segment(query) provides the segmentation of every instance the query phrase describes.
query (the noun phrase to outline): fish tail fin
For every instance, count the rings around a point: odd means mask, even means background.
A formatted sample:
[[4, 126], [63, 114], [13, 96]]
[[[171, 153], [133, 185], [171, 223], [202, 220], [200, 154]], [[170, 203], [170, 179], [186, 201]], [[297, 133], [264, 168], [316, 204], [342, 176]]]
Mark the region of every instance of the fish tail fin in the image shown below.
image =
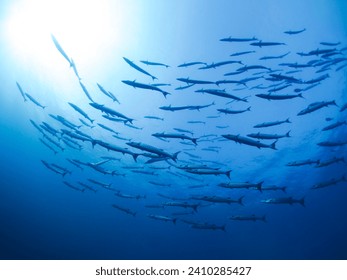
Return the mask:
[[162, 91], [163, 96], [164, 94], [165, 99], [167, 95], [169, 95], [171, 94], [165, 91]]
[[250, 106], [245, 110], [248, 111], [252, 111], [250, 110], [251, 106]]
[[285, 136], [287, 137], [291, 137], [290, 134], [291, 130], [289, 130], [286, 134]]
[[266, 216], [267, 215], [263, 215], [261, 219], [263, 222], [267, 223]]
[[261, 181], [261, 182], [257, 184], [257, 188], [261, 193], [262, 191], [262, 185], [264, 182], [265, 181]]
[[304, 197], [298, 201], [304, 208], [305, 206], [305, 200], [304, 202], [305, 197]]
[[175, 218], [172, 220], [174, 224], [176, 224], [177, 218]]
[[281, 190], [286, 193], [286, 187], [282, 187]]
[[196, 213], [197, 211], [197, 207], [198, 209], [199, 204], [197, 204], [193, 206], [193, 209]]
[[179, 150], [178, 152], [174, 153], [173, 156], [173, 160], [176, 161], [177, 161], [177, 157], [180, 152]]
[[226, 226], [225, 223], [222, 227], [221, 225], [221, 230], [225, 232], [226, 232]]
[[242, 196], [238, 199], [238, 203], [243, 206], [244, 206], [243, 201], [244, 196]]
[[95, 120], [90, 119], [90, 121], [92, 124]]
[[152, 80], [155, 81], [153, 80], [158, 80], [158, 78], [154, 76], [151, 76]]
[[301, 92], [299, 95], [298, 93], [298, 97], [305, 99], [305, 98], [302, 94]]
[[288, 117], [285, 122], [287, 123], [291, 123], [290, 119]]
[[137, 157], [141, 154], [134, 154], [132, 155], [135, 162], [137, 162]]
[[198, 138], [193, 138], [192, 141], [196, 146], [197, 144], [197, 142]]
[[278, 140], [277, 140], [273, 142], [270, 146], [271, 149], [277, 150], [276, 146], [275, 146]]
[[232, 170], [230, 170], [226, 172], [225, 174], [230, 180], [230, 175]]

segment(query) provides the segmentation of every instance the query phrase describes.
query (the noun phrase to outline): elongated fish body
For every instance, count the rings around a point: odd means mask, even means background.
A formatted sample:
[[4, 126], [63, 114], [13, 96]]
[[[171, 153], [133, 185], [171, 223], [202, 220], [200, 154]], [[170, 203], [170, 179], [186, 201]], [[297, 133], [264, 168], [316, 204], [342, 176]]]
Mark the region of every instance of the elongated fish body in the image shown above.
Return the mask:
[[205, 66], [198, 68], [201, 69], [208, 69], [215, 68], [226, 65], [238, 63], [236, 64], [242, 64], [242, 62], [240, 61], [236, 61], [232, 60], [230, 61], [225, 61], [214, 63], [209, 64]]
[[179, 132], [186, 133], [188, 133], [192, 135], [195, 134], [193, 132], [188, 130], [177, 128], [172, 128], [175, 130]]
[[127, 214], [131, 215], [135, 217], [136, 213], [136, 212], [133, 211], [128, 208], [126, 208], [119, 206], [115, 204], [112, 204], [112, 207], [121, 211]]
[[330, 46], [336, 46], [341, 44], [341, 42], [331, 43], [333, 42], [320, 42], [321, 45]]
[[230, 220], [239, 221], [254, 221], [252, 222], [261, 221], [266, 222], [266, 216], [264, 215], [265, 216], [248, 215], [237, 215], [229, 217]]
[[167, 68], [170, 67], [169, 65], [161, 63], [148, 61], [141, 60], [140, 62], [147, 65], [152, 66], [163, 66]]
[[249, 44], [253, 46], [263, 47], [267, 46], [271, 46], [286, 45], [285, 43], [275, 42], [269, 42], [257, 41], [259, 42], [254, 42]]
[[146, 216], [152, 219], [168, 222], [174, 222], [172, 223], [176, 224], [177, 218], [172, 218], [167, 216], [157, 215], [150, 214]]
[[134, 119], [129, 118], [123, 114], [110, 108], [100, 104], [93, 102], [94, 103], [89, 103], [91, 106], [107, 114], [108, 115], [114, 116], [125, 119], [126, 120], [131, 123]]
[[25, 93], [25, 96], [32, 102], [39, 107], [43, 108], [42, 109], [46, 108], [46, 106], [41, 105], [39, 102], [30, 95], [27, 93]]
[[76, 111], [81, 114], [81, 115], [87, 119], [92, 123], [95, 121], [93, 120], [80, 108], [76, 105], [72, 103], [69, 102], [68, 104]]
[[112, 184], [113, 183], [106, 183], [102, 182], [92, 179], [88, 179], [88, 181], [94, 184], [98, 185], [102, 187], [105, 187], [110, 188]]
[[97, 190], [90, 186], [82, 182], [78, 182], [78, 184], [79, 184], [85, 188], [89, 190], [94, 192], [95, 194], [97, 191]]
[[57, 169], [61, 171], [66, 174], [72, 174], [72, 171], [71, 171], [64, 167], [58, 165], [54, 163], [50, 165]]
[[271, 134], [257, 133], [247, 134], [248, 137], [259, 139], [266, 139], [271, 140], [283, 138], [288, 137], [290, 137], [290, 131], [286, 132], [288, 133], [282, 135], [276, 134]]
[[195, 223], [191, 225], [191, 228], [197, 229], [210, 230], [221, 230], [225, 232], [226, 232], [226, 228], [225, 230], [226, 225], [218, 226], [214, 224], [210, 224], [206, 223], [203, 224], [199, 223]]
[[318, 83], [330, 77], [329, 74], [325, 74], [317, 78], [309, 80], [304, 82], [306, 84], [313, 84]]
[[91, 97], [89, 93], [84, 84], [80, 81], [81, 82], [79, 82], [81, 87], [83, 91], [87, 97], [91, 102], [95, 102], [94, 101]]
[[337, 106], [337, 105], [334, 99], [333, 101], [324, 101], [311, 103], [308, 107], [304, 109], [297, 114], [299, 116], [307, 114], [315, 111], [324, 107], [326, 107], [330, 105], [334, 105]]
[[188, 84], [214, 84], [214, 82], [210, 81], [198, 80], [187, 78], [177, 78], [178, 81], [184, 82]]
[[237, 52], [230, 55], [231, 56], [239, 56], [251, 53], [255, 53], [255, 51], [246, 51], [242, 52]]
[[131, 155], [134, 159], [134, 161], [137, 161], [137, 156], [138, 158], [139, 154], [137, 154], [125, 148], [120, 147], [109, 143], [104, 142], [100, 140], [92, 140], [92, 143], [93, 147], [97, 144], [107, 149], [107, 150], [111, 150], [115, 152], [118, 152], [123, 154], [127, 154]]
[[223, 203], [227, 204], [236, 203], [241, 204], [243, 207], [243, 200], [244, 196], [242, 196], [238, 199], [231, 199], [230, 197], [212, 196], [193, 196], [190, 198], [197, 200], [201, 200], [210, 202], [215, 203]]
[[116, 97], [112, 94], [111, 93], [111, 92], [106, 91], [98, 82], [97, 85], [101, 92], [105, 94], [103, 95], [105, 95], [114, 101], [116, 101], [119, 105], [120, 103]]
[[250, 189], [256, 189], [260, 191], [262, 191], [262, 186], [263, 182], [257, 183], [249, 183], [245, 182], [247, 183], [222, 183], [218, 184], [218, 186], [231, 189], [243, 189], [241, 188]]
[[126, 144], [132, 147], [145, 151], [159, 155], [159, 156], [168, 157], [175, 161], [177, 160], [177, 156], [179, 152], [172, 154], [170, 154], [161, 149], [159, 149], [153, 146], [148, 145], [143, 143], [137, 142], [128, 142]]
[[53, 34], [51, 34], [51, 37], [55, 46], [57, 49], [61, 54], [68, 62], [71, 68], [72, 66], [72, 62], [61, 46]]
[[293, 31], [293, 30], [286, 31], [283, 33], [290, 35], [295, 35], [303, 32], [306, 31], [306, 28], [302, 28], [304, 29], [298, 30]]
[[171, 94], [163, 90], [158, 87], [156, 87], [151, 85], [135, 82], [137, 81], [123, 80], [122, 81], [123, 83], [133, 87], [136, 88], [148, 89], [149, 90], [157, 91], [163, 94], [164, 97], [167, 97], [165, 96]]
[[25, 98], [25, 94], [20, 85], [17, 81], [16, 84], [25, 102], [27, 101], [26, 96]]
[[226, 175], [230, 180], [230, 176], [231, 170], [224, 171], [220, 170], [215, 170], [197, 169], [185, 169], [186, 172], [199, 175], [216, 175], [214, 176], [222, 175]]
[[258, 40], [258, 39], [254, 37], [250, 38], [240, 38], [230, 37], [226, 37], [228, 38], [224, 38], [220, 39], [220, 41], [225, 42], [247, 42], [254, 41]]
[[270, 93], [271, 92], [276, 92], [286, 88], [292, 85], [290, 84], [286, 84], [280, 87], [275, 87], [267, 91]]
[[323, 128], [322, 131], [325, 131], [333, 129], [339, 127], [343, 125], [346, 125], [347, 123], [346, 121], [338, 121], [340, 122], [336, 122]]
[[155, 133], [151, 136], [162, 138], [173, 138], [185, 140], [189, 140], [193, 142], [196, 146], [198, 138], [193, 138], [183, 134], [171, 133]]
[[239, 135], [225, 134], [227, 135], [221, 135], [225, 138], [233, 141], [237, 143], [244, 144], [251, 146], [254, 146], [260, 149], [261, 148], [267, 148], [276, 149], [275, 145], [277, 141], [276, 141], [269, 145], [270, 144], [261, 143], [260, 141], [256, 141], [250, 138], [241, 136]]
[[242, 110], [238, 110], [222, 109], [217, 109], [217, 111], [218, 111], [225, 114], [238, 114], [243, 113], [247, 111], [251, 111], [250, 110], [251, 107], [247, 107], [249, 108]]
[[324, 161], [320, 161], [318, 165], [315, 167], [323, 167], [328, 166], [335, 163], [341, 163], [339, 162], [346, 163], [345, 159], [343, 158], [345, 157], [334, 157], [334, 158]]
[[128, 59], [124, 57], [123, 58], [131, 67], [144, 74], [151, 77], [153, 80], [157, 79], [157, 78], [146, 71]]
[[280, 198], [273, 198], [262, 200], [261, 201], [262, 203], [273, 204], [288, 204], [292, 205], [297, 203], [303, 205], [301, 206], [305, 206], [304, 202], [304, 198], [300, 199], [294, 199], [291, 197], [282, 197]]
[[324, 141], [317, 143], [318, 146], [327, 147], [334, 147], [343, 146], [347, 144], [347, 141]]
[[187, 208], [191, 208], [195, 211], [197, 211], [197, 208], [201, 205], [199, 204], [193, 204], [186, 202], [167, 202], [162, 204], [164, 205], [162, 206], [180, 207]]
[[259, 59], [261, 60], [266, 60], [275, 59], [279, 59], [283, 58], [289, 54], [291, 52], [288, 52], [282, 55], [276, 56], [264, 56]]
[[326, 54], [331, 52], [335, 52], [336, 50], [336, 48], [332, 48], [334, 49], [319, 49], [313, 50], [308, 53], [308, 55], [319, 55]]
[[178, 67], [187, 67], [197, 65], [206, 65], [206, 63], [202, 62], [190, 62], [188, 63], [184, 63], [177, 66]]
[[83, 192], [86, 190], [84, 188], [82, 189], [79, 188], [66, 181], [63, 181], [64, 184], [70, 188], [75, 190], [78, 191]]
[[40, 161], [45, 165], [45, 167], [48, 169], [58, 174], [63, 176], [64, 177], [67, 173], [68, 172], [64, 172], [63, 170], [57, 170], [56, 168], [52, 167], [52, 165], [43, 160]]
[[286, 193], [286, 187], [270, 186], [265, 186], [267, 187], [262, 187], [262, 191], [275, 191], [280, 190]]
[[291, 123], [289, 119], [289, 118], [287, 119], [282, 121], [266, 122], [253, 126], [255, 128], [261, 128], [274, 126], [279, 125], [285, 123]]
[[290, 167], [297, 166], [310, 165], [315, 164], [317, 165], [321, 162], [318, 160], [313, 160], [310, 159], [306, 160], [302, 160], [290, 162], [285, 165], [288, 166], [292, 166]]
[[345, 175], [344, 175], [340, 178], [336, 179], [334, 178], [328, 181], [319, 183], [313, 186], [311, 189], [315, 189], [329, 187], [337, 184], [342, 182], [346, 182], [347, 181], [345, 177]]
[[260, 65], [252, 65], [250, 66], [244, 66], [240, 68], [239, 68], [235, 71], [240, 71], [244, 72], [250, 70], [255, 70], [260, 69], [271, 70], [270, 68]]
[[170, 106], [163, 106], [159, 107], [159, 109], [167, 111], [172, 111], [172, 112], [176, 111], [185, 110], [190, 110], [190, 106], [174, 106], [168, 105]]
[[122, 198], [131, 199], [136, 199], [145, 198], [145, 196], [137, 195], [133, 195], [125, 194], [120, 192], [116, 192], [115, 195]]
[[222, 97], [235, 100], [238, 101], [248, 102], [247, 99], [243, 98], [240, 98], [231, 94], [225, 92], [225, 90], [211, 89], [202, 89], [200, 90], [196, 90], [195, 92], [205, 93], [210, 94], [216, 96]]
[[155, 116], [144, 116], [144, 118], [151, 119], [159, 120], [164, 121], [164, 118], [162, 118]]
[[303, 98], [302, 94], [289, 94], [281, 95], [275, 94], [269, 93], [271, 94], [256, 94], [256, 96], [264, 99], [271, 100], [286, 100], [296, 98], [298, 97]]
[[98, 126], [102, 128], [103, 128], [103, 129], [116, 134], [117, 136], [119, 133], [115, 131], [111, 128], [105, 125], [98, 123]]
[[302, 82], [302, 81], [294, 77], [280, 74], [270, 74], [270, 76], [280, 81], [284, 81], [282, 80], [293, 83], [297, 83], [301, 84]]
[[172, 185], [169, 183], [163, 183], [152, 181], [148, 181], [148, 183], [152, 184], [152, 185], [165, 187], [169, 187]]

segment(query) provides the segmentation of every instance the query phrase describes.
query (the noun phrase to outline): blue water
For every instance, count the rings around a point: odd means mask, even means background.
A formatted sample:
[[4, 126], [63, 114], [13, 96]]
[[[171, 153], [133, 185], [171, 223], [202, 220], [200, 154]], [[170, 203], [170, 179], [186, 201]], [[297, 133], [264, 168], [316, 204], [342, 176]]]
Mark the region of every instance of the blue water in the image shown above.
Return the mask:
[[[347, 259], [347, 225], [346, 214], [347, 184], [345, 180], [323, 188], [311, 189], [316, 184], [340, 178], [347, 173], [346, 163], [341, 162], [318, 168], [317, 164], [289, 167], [288, 163], [307, 159], [325, 161], [335, 157], [344, 157], [347, 162], [346, 145], [322, 147], [316, 143], [327, 141], [343, 143], [347, 141], [345, 124], [326, 132], [321, 129], [333, 123], [346, 120], [346, 111], [339, 111], [346, 102], [346, 67], [338, 70], [346, 61], [337, 62], [321, 73], [315, 73], [325, 65], [298, 69], [278, 64], [285, 63], [307, 64], [311, 60], [326, 61], [346, 57], [347, 49], [324, 59], [323, 55], [299, 56], [297, 52], [307, 53], [313, 50], [335, 48], [339, 51], [347, 46], [346, 3], [342, 1], [268, 1], [154, 1], [129, 2], [121, 25], [116, 26], [112, 14], [120, 14], [116, 5], [108, 3], [110, 20], [108, 28], [123, 28], [116, 38], [111, 36], [100, 42], [101, 48], [88, 52], [69, 49], [69, 43], [63, 33], [55, 34], [62, 47], [74, 61], [84, 84], [95, 102], [114, 109], [134, 119], [133, 125], [142, 129], [136, 129], [104, 119], [101, 112], [91, 107], [73, 71], [54, 45], [49, 33], [43, 33], [41, 39], [46, 45], [38, 47], [42, 54], [21, 53], [10, 44], [5, 28], [13, 4], [5, 1], [0, 15], [1, 23], [0, 130], [1, 163], [0, 190], [0, 259]], [[114, 138], [112, 133], [95, 125], [99, 123], [112, 127], [122, 137], [154, 146], [172, 154], [179, 151], [177, 163], [169, 160], [146, 165], [147, 157], [139, 156], [136, 163], [130, 155], [108, 151], [102, 146], [76, 140], [81, 146], [81, 150], [72, 149], [52, 135], [44, 133], [61, 145], [64, 151], [45, 140], [56, 151], [56, 155], [39, 141], [44, 137], [28, 120], [40, 124], [46, 122], [59, 131], [67, 128], [48, 115], [60, 115], [75, 124], [81, 125], [79, 118], [91, 123], [69, 106], [68, 101], [76, 104], [95, 120], [93, 129], [83, 126], [78, 130], [93, 138], [124, 147], [136, 153], [144, 153], [125, 144], [129, 141]], [[270, 81], [271, 75], [279, 73], [305, 81], [329, 74], [318, 86], [301, 93], [304, 98], [268, 101], [255, 96], [269, 91], [253, 87], [267, 87], [284, 81]], [[286, 134], [289, 130], [291, 137], [280, 138], [276, 144], [277, 150], [266, 148], [261, 149], [225, 139], [220, 135], [231, 134], [245, 136], [250, 133]], [[182, 63], [200, 61], [209, 64], [228, 60], [240, 60], [245, 66], [262, 65], [280, 72], [252, 70], [233, 76], [223, 76], [243, 66], [239, 64], [226, 65], [213, 69], [199, 70], [199, 65], [183, 68], [177, 66]], [[195, 85], [182, 91], [174, 88], [187, 85], [176, 79], [187, 78], [214, 82], [222, 79], [239, 80], [252, 77], [261, 77], [247, 83], [247, 87], [233, 84], [217, 85]], [[100, 165], [106, 170], [117, 171], [125, 176], [104, 175], [82, 164], [83, 171], [65, 159], [76, 159], [85, 163], [99, 163], [105, 155], [119, 159]], [[220, 187], [220, 183], [263, 182], [263, 188], [274, 185], [286, 188], [286, 192], [245, 189], [228, 189]], [[199, 139], [196, 147], [191, 141], [175, 139], [163, 141], [151, 135], [158, 132], [177, 133], [173, 128], [189, 130]], [[232, 170], [230, 180], [225, 176], [191, 174], [178, 167], [203, 165], [225, 171]], [[157, 193], [189, 203], [199, 203], [197, 211], [190, 214], [175, 216], [176, 212], [192, 212], [182, 207], [147, 208], [150, 204], [159, 206], [175, 200], [162, 197]], [[170, 93], [166, 99], [160, 92], [130, 87], [120, 81], [135, 80], [141, 83], [170, 83], [160, 88]], [[230, 99], [194, 92], [203, 88], [225, 89], [228, 93], [247, 99], [248, 103], [235, 101], [229, 104]], [[247, 42], [223, 42], [219, 40], [230, 36], [236, 38], [257, 38], [265, 42], [280, 42], [286, 45], [256, 47]], [[192, 198], [196, 196], [214, 196], [238, 199], [243, 196], [243, 204], [212, 203]], [[312, 102], [333, 101], [338, 105], [326, 107], [302, 116], [296, 116]], [[267, 204], [264, 200], [281, 197], [304, 198], [306, 204]], [[160, 106], [209, 105], [215, 104], [201, 110], [163, 111]], [[266, 221], [233, 221], [231, 215], [266, 215]], [[66, 168], [73, 173], [62, 176], [46, 168], [40, 160]], [[24, 102], [15, 82], [47, 108], [43, 109], [28, 100]], [[298, 94], [293, 90], [306, 88], [309, 84], [288, 82], [289, 86], [277, 94]], [[126, 64], [124, 56], [156, 77], [155, 81]], [[252, 126], [265, 122], [288, 119], [292, 122], [261, 129]], [[94, 187], [96, 192], [86, 189], [82, 192], [65, 186], [63, 180], [81, 189], [79, 181]], [[113, 102], [98, 89], [96, 82], [113, 93], [121, 103]], [[233, 115], [220, 114], [217, 109], [243, 110], [250, 106], [250, 111]], [[225, 226], [225, 230], [195, 229], [193, 224]], [[152, 219], [147, 215], [160, 215], [175, 219], [175, 223]], [[88, 179], [112, 184], [113, 191], [91, 183]], [[144, 65], [140, 60], [165, 63], [171, 67]], [[124, 195], [146, 196], [139, 199], [124, 198], [114, 195], [119, 191]], [[289, 52], [282, 59], [260, 60], [262, 56], [278, 56]], [[111, 206], [116, 205], [137, 213], [135, 217]], [[289, 35], [283, 31], [305, 29], [301, 34]], [[156, 175], [138, 174], [131, 170], [153, 171]], [[231, 57], [230, 53], [254, 51], [248, 54]], [[341, 43], [336, 46], [323, 46], [321, 42]], [[165, 120], [146, 119], [146, 115], [157, 116]], [[148, 181], [163, 183], [171, 186], [155, 186]], [[274, 140], [259, 140], [270, 145]], [[300, 72], [286, 74], [294, 69]], [[206, 122], [192, 124], [187, 121]], [[83, 47], [88, 49], [88, 40]]]

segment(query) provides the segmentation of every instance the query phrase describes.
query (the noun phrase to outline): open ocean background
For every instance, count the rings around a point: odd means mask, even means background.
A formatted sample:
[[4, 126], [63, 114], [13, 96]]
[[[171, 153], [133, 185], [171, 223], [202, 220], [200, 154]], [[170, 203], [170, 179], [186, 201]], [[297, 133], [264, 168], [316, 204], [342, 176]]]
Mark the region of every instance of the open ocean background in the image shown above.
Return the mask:
[[[0, 5], [0, 151], [0, 259], [347, 259], [347, 183], [343, 176], [347, 174], [347, 163], [341, 162], [318, 168], [316, 164], [288, 167], [287, 163], [309, 159], [324, 162], [335, 157], [347, 159], [347, 124], [325, 131], [321, 129], [333, 123], [346, 121], [347, 110], [340, 110], [347, 101], [346, 73], [347, 43], [347, 2], [322, 0], [290, 1], [221, 1], [84, 1], [49, 5], [39, 1], [2, 1]], [[76, 125], [82, 125], [79, 119], [90, 122], [69, 106], [68, 102], [78, 105], [94, 120], [94, 128], [83, 126], [77, 130], [99, 140], [126, 148], [136, 153], [144, 152], [126, 145], [129, 140], [116, 139], [111, 132], [99, 127], [97, 123], [110, 127], [122, 137], [160, 148], [171, 154], [179, 152], [176, 166], [203, 165], [225, 171], [231, 170], [231, 176], [191, 174], [164, 161], [146, 165], [147, 157], [139, 156], [136, 163], [131, 156], [107, 150], [101, 146], [76, 140], [82, 149], [71, 148], [59, 139], [61, 129], [70, 129], [53, 119], [49, 114], [62, 116]], [[301, 92], [304, 98], [268, 101], [255, 95], [268, 93], [268, 87], [284, 81], [271, 81], [268, 70], [251, 70], [232, 76], [223, 75], [246, 65], [262, 65], [304, 82], [328, 74], [327, 78], [311, 89]], [[51, 33], [55, 36], [67, 54], [73, 58], [83, 83], [95, 102], [114, 109], [133, 119], [134, 128], [103, 118], [101, 112], [91, 106], [73, 71], [52, 42]], [[245, 136], [250, 133], [286, 134], [290, 129], [290, 137], [278, 139], [276, 149], [261, 149], [224, 139], [221, 135], [230, 134]], [[263, 188], [274, 185], [286, 188], [286, 192], [221, 188], [218, 183], [263, 182]], [[186, 85], [176, 78], [187, 78], [206, 81], [233, 80], [259, 77], [245, 84], [195, 85], [182, 91], [175, 88]], [[168, 143], [151, 135], [158, 132], [177, 133], [173, 127], [190, 131], [198, 138], [196, 147], [190, 140], [170, 139]], [[46, 122], [60, 133], [56, 136], [44, 133], [62, 147], [64, 152], [48, 141], [44, 141], [57, 151], [56, 155], [39, 140], [45, 138], [29, 121], [39, 124]], [[161, 92], [136, 88], [123, 84], [123, 79], [142, 83], [170, 83], [160, 89], [170, 93], [165, 99]], [[74, 166], [67, 159], [93, 164], [102, 161], [105, 156], [118, 158], [100, 165], [104, 170], [115, 171], [121, 175], [104, 175], [87, 165]], [[197, 65], [184, 68], [177, 65], [197, 61], [209, 64], [229, 60], [240, 60], [244, 65], [234, 64], [203, 70]], [[220, 89], [249, 101], [228, 103], [229, 99], [195, 91], [203, 88]], [[257, 38], [265, 42], [280, 42], [286, 45], [256, 47], [247, 42], [224, 42], [219, 39], [229, 38]], [[297, 203], [292, 205], [268, 204], [260, 201], [280, 197], [305, 198], [305, 207]], [[194, 198], [198, 196], [214, 196], [237, 199], [243, 196], [243, 204], [212, 203]], [[302, 116], [296, 115], [311, 103], [333, 100], [339, 105], [326, 107]], [[320, 66], [296, 68], [280, 65], [284, 63], [307, 64], [310, 60], [333, 61], [325, 70]], [[213, 102], [211, 106], [200, 110], [164, 111], [161, 106], [209, 105]], [[301, 56], [296, 53], [336, 48], [337, 54], [325, 58], [321, 55]], [[234, 221], [232, 215], [266, 215], [266, 221]], [[72, 173], [62, 176], [46, 168], [40, 160], [66, 168]], [[42, 109], [29, 100], [24, 102], [16, 82], [46, 108]], [[188, 208], [162, 206], [173, 201], [199, 204], [196, 212]], [[277, 94], [298, 94], [293, 90], [306, 88], [309, 84], [290, 84]], [[261, 129], [252, 126], [265, 122], [288, 119], [292, 122]], [[154, 81], [125, 62], [124, 56], [159, 79]], [[99, 90], [97, 82], [115, 95], [121, 104], [114, 102]], [[193, 224], [225, 226], [225, 230], [195, 229]], [[231, 115], [221, 114], [217, 109], [243, 110], [251, 106], [250, 111]], [[338, 178], [338, 183], [316, 190], [311, 187]], [[175, 219], [175, 223], [152, 219], [147, 215], [159, 215]], [[171, 67], [144, 65], [140, 60], [165, 63]], [[88, 179], [112, 184], [110, 190], [91, 183]], [[339, 146], [323, 147], [316, 144], [324, 141], [339, 142]], [[288, 52], [287, 56], [279, 59], [259, 60], [265, 56], [279, 56]], [[136, 212], [134, 216], [116, 208], [112, 204]], [[116, 192], [131, 196], [141, 195], [140, 199], [116, 196]], [[307, 29], [299, 34], [288, 35], [285, 31]], [[77, 182], [84, 182], [96, 190], [83, 189]], [[79, 187], [80, 191], [68, 187], [63, 181]], [[246, 51], [250, 53], [233, 57], [229, 55]], [[320, 42], [341, 43], [335, 46], [324, 45]], [[134, 173], [136, 169], [154, 174]], [[164, 120], [143, 118], [150, 115]], [[259, 140], [270, 145], [274, 140]], [[149, 182], [171, 185], [158, 186]], [[50, 29], [51, 18], [56, 20]], [[294, 69], [300, 72], [286, 74]]]

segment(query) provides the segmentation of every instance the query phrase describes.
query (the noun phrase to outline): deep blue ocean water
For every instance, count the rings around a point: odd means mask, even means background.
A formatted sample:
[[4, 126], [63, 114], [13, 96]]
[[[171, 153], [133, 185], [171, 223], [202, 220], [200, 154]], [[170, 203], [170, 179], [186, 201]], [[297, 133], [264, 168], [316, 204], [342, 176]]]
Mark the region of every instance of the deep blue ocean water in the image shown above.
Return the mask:
[[[78, 21], [86, 12], [82, 3], [73, 15], [79, 28], [47, 30], [32, 34], [26, 29], [11, 29], [8, 23], [26, 1], [5, 1], [1, 10], [0, 141], [1, 152], [0, 173], [0, 259], [347, 259], [347, 181], [347, 123], [326, 131], [321, 130], [331, 124], [346, 121], [346, 72], [347, 68], [346, 5], [345, 1], [267, 1], [99, 1], [105, 9], [105, 20], [100, 30], [84, 30]], [[134, 119], [132, 128], [129, 122], [114, 122], [104, 118], [103, 113], [91, 106], [72, 68], [53, 43], [51, 33], [55, 36], [69, 58], [73, 58], [81, 80], [94, 101]], [[257, 147], [236, 143], [221, 136], [257, 133], [284, 135], [289, 131], [290, 136], [278, 139], [275, 149]], [[129, 146], [128, 142], [138, 142], [150, 145], [170, 154], [178, 153], [176, 162], [169, 158], [152, 163], [145, 162], [158, 155]], [[124, 84], [124, 79], [144, 84], [163, 83], [171, 85], [155, 87], [169, 93], [165, 99], [161, 91], [137, 88]], [[131, 155], [110, 151], [98, 144], [96, 140], [115, 145], [140, 154], [135, 162]], [[191, 140], [158, 139], [153, 133], [180, 133], [198, 139], [195, 146]], [[238, 101], [195, 91], [202, 89], [219, 89], [248, 101]], [[220, 187], [220, 183], [262, 183], [260, 189], [231, 189]], [[336, 103], [301, 116], [296, 115], [311, 103], [336, 101]], [[271, 95], [303, 95], [285, 100], [265, 100], [255, 95], [268, 93], [273, 89], [279, 89]], [[164, 111], [158, 107], [211, 105], [199, 110]], [[304, 204], [272, 204], [270, 199], [289, 198], [296, 200], [304, 199]], [[29, 100], [24, 102], [16, 83], [20, 83], [21, 89], [47, 108], [41, 108]], [[175, 89], [188, 85], [177, 78], [214, 82], [211, 84], [195, 84], [184, 90]], [[264, 128], [254, 128], [258, 123], [282, 121], [288, 118], [291, 122]], [[266, 221], [232, 221], [231, 216], [253, 217], [265, 217]], [[206, 171], [231, 171], [230, 179], [224, 175], [191, 174], [189, 170], [199, 173]], [[242, 67], [257, 65], [268, 69], [253, 69], [228, 76], [224, 75]], [[155, 80], [127, 64], [123, 56], [159, 79]], [[80, 128], [71, 128], [52, 118], [49, 114], [63, 117]], [[67, 102], [77, 105], [94, 120], [93, 124], [72, 108]], [[121, 104], [114, 102], [99, 90], [97, 83], [115, 95]], [[219, 197], [237, 200], [242, 197], [243, 204], [212, 202]], [[240, 62], [207, 69], [198, 69], [203, 66], [232, 60]], [[221, 80], [240, 80], [257, 78], [240, 84], [214, 84]], [[250, 111], [237, 114], [222, 114], [218, 109], [244, 110], [250, 107]], [[290, 167], [286, 164], [306, 160], [316, 161], [311, 164]], [[171, 202], [189, 205], [198, 204], [197, 209], [169, 206]], [[250, 44], [261, 42], [284, 43], [279, 45], [258, 47]], [[229, 37], [255, 40], [239, 42], [219, 41]], [[91, 14], [88, 22], [98, 24], [97, 9]], [[109, 126], [123, 139], [113, 137], [114, 133], [101, 128], [98, 124]], [[339, 162], [322, 167], [316, 166], [335, 158], [340, 158]], [[171, 66], [147, 65], [140, 60], [163, 63]], [[88, 179], [110, 184], [109, 189], [88, 181]], [[206, 63], [182, 68], [177, 65], [191, 62]], [[91, 140], [82, 141], [75, 138], [79, 131]], [[99, 173], [93, 166], [116, 173], [112, 175]], [[265, 190], [269, 186], [285, 187], [285, 191]], [[164, 216], [172, 221], [155, 219], [150, 215]], [[265, 56], [280, 56], [289, 53], [282, 58], [260, 59]], [[82, 182], [94, 188], [95, 192], [77, 183]], [[74, 148], [63, 142], [63, 137], [77, 143], [69, 142]], [[64, 171], [51, 164], [65, 168], [70, 172], [63, 176]], [[59, 24], [63, 25], [65, 15], [62, 11]], [[276, 140], [258, 140], [268, 145]], [[298, 35], [284, 32], [302, 30]], [[55, 130], [44, 129], [45, 122]], [[328, 146], [316, 145], [322, 142], [330, 142]], [[47, 168], [41, 161], [46, 162], [55, 172]], [[41, 139], [58, 153], [42, 144]], [[161, 119], [149, 119], [144, 116], [155, 116]], [[27, 42], [13, 39], [26, 37]], [[33, 126], [30, 120], [39, 126], [41, 131]], [[66, 159], [74, 160], [80, 169]], [[177, 132], [176, 127], [190, 132]], [[87, 127], [79, 119], [95, 127]], [[62, 128], [74, 134], [62, 133]], [[116, 158], [106, 162], [104, 157]], [[76, 188], [67, 187], [64, 181]], [[312, 79], [322, 79], [315, 84]], [[134, 173], [144, 171], [152, 174]], [[230, 56], [242, 52], [250, 53]]]

